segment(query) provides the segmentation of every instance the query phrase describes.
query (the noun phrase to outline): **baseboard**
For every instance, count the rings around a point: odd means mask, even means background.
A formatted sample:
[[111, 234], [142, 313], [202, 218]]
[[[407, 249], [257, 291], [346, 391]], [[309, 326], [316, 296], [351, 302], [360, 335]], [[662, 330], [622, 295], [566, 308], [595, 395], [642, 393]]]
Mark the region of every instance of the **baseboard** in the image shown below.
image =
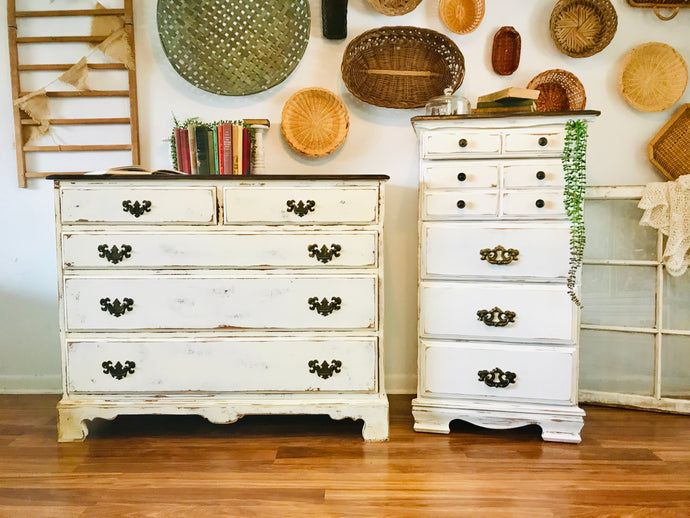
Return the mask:
[[416, 374], [385, 374], [385, 386], [387, 394], [415, 394], [417, 390], [417, 379]]
[[46, 375], [42, 376], [22, 375], [0, 375], [0, 393], [7, 394], [58, 394], [62, 392], [62, 381], [60, 375]]

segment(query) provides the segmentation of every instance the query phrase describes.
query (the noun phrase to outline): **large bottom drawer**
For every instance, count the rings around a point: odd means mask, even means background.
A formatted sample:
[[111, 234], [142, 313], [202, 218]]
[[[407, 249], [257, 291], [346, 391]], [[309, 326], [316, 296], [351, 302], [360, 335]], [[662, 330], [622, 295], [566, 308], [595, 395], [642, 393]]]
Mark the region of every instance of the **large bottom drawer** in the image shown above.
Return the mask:
[[[563, 403], [575, 401], [575, 347], [554, 347], [513, 344], [492, 344], [473, 342], [452, 342], [421, 340], [420, 345], [421, 395], [432, 397], [459, 396], [532, 400], [545, 400]], [[511, 383], [511, 374], [515, 375]], [[493, 369], [500, 369], [501, 373]]]
[[315, 391], [327, 392], [342, 391], [371, 392], [377, 390], [377, 338], [305, 338], [299, 339], [277, 338], [228, 338], [197, 340], [174, 339], [145, 341], [89, 340], [67, 342], [67, 392], [96, 393], [226, 392], [292, 392]]

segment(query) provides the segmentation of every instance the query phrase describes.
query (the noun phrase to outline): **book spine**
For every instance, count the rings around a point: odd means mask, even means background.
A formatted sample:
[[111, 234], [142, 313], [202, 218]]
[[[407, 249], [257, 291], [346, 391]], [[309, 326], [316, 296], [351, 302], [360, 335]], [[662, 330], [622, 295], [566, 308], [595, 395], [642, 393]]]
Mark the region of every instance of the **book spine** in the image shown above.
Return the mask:
[[182, 167], [183, 168], [179, 169], [187, 174], [191, 174], [190, 151], [189, 146], [189, 142], [188, 129], [182, 128], [180, 131], [180, 136], [181, 148], [180, 152], [182, 159]]
[[227, 175], [232, 174], [233, 170], [232, 147], [232, 124], [228, 123], [224, 123], [222, 131], [223, 135], [223, 174]]
[[248, 128], [244, 127], [243, 130], [243, 162], [242, 175], [250, 175], [251, 150], [251, 142]]
[[175, 127], [174, 130], [174, 141], [176, 160], [176, 166], [177, 170], [182, 171], [182, 153], [180, 136], [181, 132], [181, 128]]
[[206, 128], [207, 138], [208, 159], [209, 165], [209, 170], [208, 174], [212, 175], [216, 174], [214, 151], [215, 144], [214, 141], [214, 134], [212, 128]]
[[241, 174], [240, 166], [241, 156], [241, 135], [240, 126], [236, 124], [233, 124], [233, 144], [232, 148], [233, 156], [233, 162], [232, 174], [237, 175]]
[[208, 132], [207, 128], [198, 125], [195, 129], [196, 154], [197, 164], [197, 174], [202, 175], [210, 175], [210, 170]]
[[198, 174], [198, 163], [196, 149], [196, 125], [189, 125], [187, 129], [188, 129], [188, 142], [190, 153], [190, 174]]
[[219, 161], [218, 133], [218, 126], [214, 124], [212, 131], [212, 139], [213, 153], [214, 161], [213, 174], [220, 174]]
[[223, 158], [223, 125], [219, 124], [217, 127], [218, 139], [217, 137], [218, 160], [218, 175], [224, 175]]

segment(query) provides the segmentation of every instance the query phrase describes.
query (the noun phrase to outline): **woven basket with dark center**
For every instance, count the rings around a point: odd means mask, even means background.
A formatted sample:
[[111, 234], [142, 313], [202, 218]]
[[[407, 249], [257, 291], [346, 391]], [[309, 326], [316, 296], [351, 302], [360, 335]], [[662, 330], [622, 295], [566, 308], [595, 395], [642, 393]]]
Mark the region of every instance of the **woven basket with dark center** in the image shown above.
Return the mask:
[[271, 0], [157, 0], [157, 23], [161, 42], [165, 53], [173, 67], [183, 78], [198, 88], [221, 95], [245, 95], [263, 91], [283, 81], [295, 68], [305, 52], [309, 37], [310, 25], [309, 0], [286, 0], [279, 2]]
[[582, 84], [575, 75], [567, 71], [559, 69], [552, 69], [543, 72], [534, 77], [527, 86], [528, 89], [533, 89], [541, 91], [539, 97], [536, 101], [536, 105], [537, 111], [544, 112], [563, 112], [584, 110], [586, 103], [586, 99], [585, 90]]
[[559, 0], [552, 12], [550, 20], [550, 32], [552, 39], [559, 50], [569, 56], [579, 58], [591, 56], [603, 50], [611, 41], [617, 31], [617, 14], [609, 0]]
[[669, 180], [676, 180], [680, 175], [690, 174], [690, 103], [682, 105], [682, 106], [649, 143], [648, 150], [649, 159]]
[[429, 99], [441, 95], [447, 87], [454, 91], [462, 84], [465, 71], [464, 58], [457, 45], [446, 36], [429, 29], [404, 26], [400, 27], [383, 27], [365, 32], [351, 41], [344, 53], [341, 69], [345, 85], [354, 96], [365, 102], [378, 106], [394, 108], [415, 108], [424, 106]]

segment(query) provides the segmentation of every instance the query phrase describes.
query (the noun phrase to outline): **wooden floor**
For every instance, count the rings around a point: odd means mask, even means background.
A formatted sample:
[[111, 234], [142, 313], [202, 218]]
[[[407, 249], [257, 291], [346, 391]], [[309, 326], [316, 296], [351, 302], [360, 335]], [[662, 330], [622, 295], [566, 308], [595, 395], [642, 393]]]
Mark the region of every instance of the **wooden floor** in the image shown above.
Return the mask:
[[581, 445], [543, 443], [536, 426], [497, 432], [454, 421], [450, 436], [413, 432], [409, 396], [391, 396], [391, 440], [384, 443], [364, 443], [361, 438], [361, 422], [332, 420], [324, 416], [251, 416], [229, 425], [214, 425], [194, 416], [124, 416], [110, 422], [98, 420], [90, 425], [90, 435], [84, 443], [56, 443], [55, 396], [0, 396], [0, 516], [4, 518], [77, 517], [278, 517], [500, 517], [690, 517], [690, 417], [666, 414], [587, 406]]

